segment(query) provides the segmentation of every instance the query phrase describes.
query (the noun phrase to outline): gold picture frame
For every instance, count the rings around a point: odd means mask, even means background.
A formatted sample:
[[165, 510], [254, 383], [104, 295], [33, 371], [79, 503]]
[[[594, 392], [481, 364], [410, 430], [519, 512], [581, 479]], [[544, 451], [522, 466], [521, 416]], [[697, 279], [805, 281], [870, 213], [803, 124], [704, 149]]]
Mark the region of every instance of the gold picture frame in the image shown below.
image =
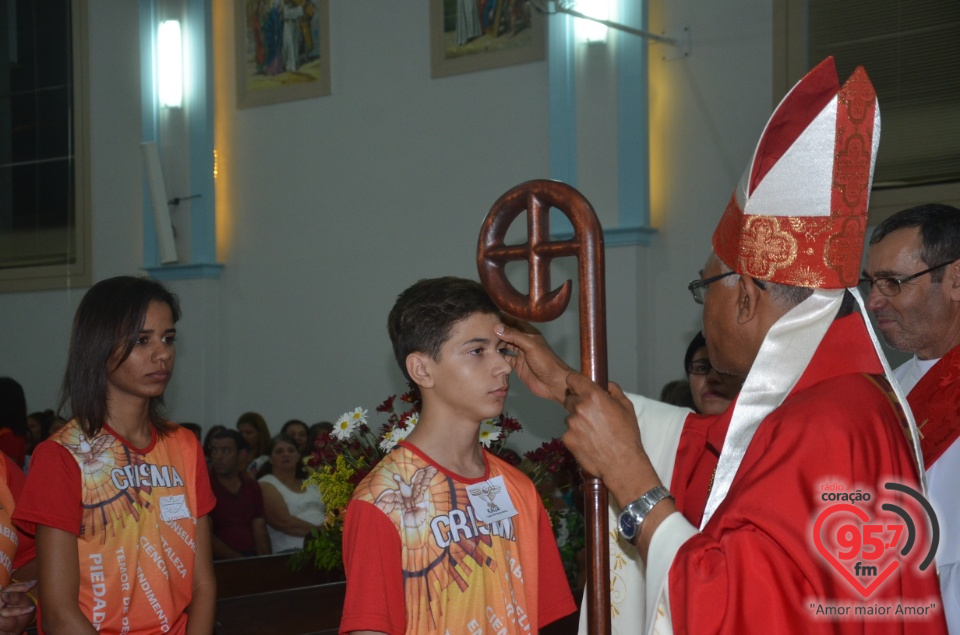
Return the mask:
[[545, 60], [546, 55], [546, 19], [526, 0], [430, 0], [431, 76], [437, 78], [518, 64]]
[[331, 95], [330, 69], [329, 0], [235, 0], [237, 93], [237, 108], [245, 108]]

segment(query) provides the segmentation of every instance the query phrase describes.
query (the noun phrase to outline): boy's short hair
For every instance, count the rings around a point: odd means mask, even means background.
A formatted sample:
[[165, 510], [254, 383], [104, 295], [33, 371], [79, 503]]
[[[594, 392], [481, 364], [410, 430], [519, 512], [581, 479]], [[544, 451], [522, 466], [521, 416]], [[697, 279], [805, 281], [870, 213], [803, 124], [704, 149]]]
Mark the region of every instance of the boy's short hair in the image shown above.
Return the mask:
[[476, 313], [499, 314], [499, 310], [479, 282], [456, 277], [443, 277], [420, 280], [399, 295], [388, 317], [388, 330], [398, 365], [408, 381], [413, 381], [406, 370], [406, 360], [408, 355], [415, 352], [425, 353], [435, 360], [439, 359], [441, 347], [447, 340], [454, 325]]

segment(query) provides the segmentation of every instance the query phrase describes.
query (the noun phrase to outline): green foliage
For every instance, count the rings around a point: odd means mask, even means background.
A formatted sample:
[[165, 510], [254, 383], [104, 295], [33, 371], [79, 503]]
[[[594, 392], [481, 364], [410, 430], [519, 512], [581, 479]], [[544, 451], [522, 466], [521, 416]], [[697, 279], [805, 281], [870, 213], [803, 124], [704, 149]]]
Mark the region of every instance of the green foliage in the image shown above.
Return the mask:
[[304, 549], [293, 554], [290, 565], [293, 570], [300, 570], [304, 566], [310, 564], [319, 570], [330, 571], [342, 568], [342, 523], [335, 523], [331, 525], [326, 524], [311, 531], [310, 539], [306, 541]]

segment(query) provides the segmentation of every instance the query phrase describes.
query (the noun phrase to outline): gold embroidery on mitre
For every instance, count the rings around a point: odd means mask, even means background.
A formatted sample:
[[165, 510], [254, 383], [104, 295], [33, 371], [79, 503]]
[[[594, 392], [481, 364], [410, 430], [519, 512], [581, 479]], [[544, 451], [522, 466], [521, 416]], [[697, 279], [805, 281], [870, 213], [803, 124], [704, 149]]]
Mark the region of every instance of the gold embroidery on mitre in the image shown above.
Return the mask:
[[801, 266], [791, 272], [786, 283], [791, 286], [814, 288], [819, 288], [824, 282], [824, 276], [820, 273], [808, 266]]
[[871, 148], [862, 135], [856, 134], [846, 139], [843, 149], [838, 152], [835, 158], [834, 185], [843, 195], [843, 199], [846, 204], [853, 207], [860, 201], [868, 186], [871, 162]]
[[[789, 217], [788, 220], [792, 231], [795, 236], [802, 234], [805, 240], [809, 242], [814, 242], [820, 234], [828, 228], [827, 224], [817, 219], [798, 217]], [[808, 251], [808, 255], [813, 252]]]
[[865, 222], [862, 216], [851, 216], [844, 219], [839, 230], [827, 239], [824, 251], [824, 263], [828, 268], [837, 272], [841, 284], [846, 287], [856, 286], [859, 276], [859, 266], [861, 261], [865, 234]]
[[770, 279], [775, 271], [792, 265], [796, 260], [798, 248], [796, 239], [787, 231], [781, 229], [776, 218], [764, 216], [750, 216], [745, 222], [741, 239], [741, 255], [740, 260], [747, 274], [764, 279]]
[[851, 121], [856, 123], [863, 122], [868, 114], [872, 115], [872, 107], [876, 100], [876, 94], [874, 88], [862, 72], [855, 73], [841, 89], [838, 94], [838, 103], [846, 108]]
[[713, 236], [713, 245], [715, 253], [725, 262], [731, 262], [735, 260], [737, 251], [739, 246], [740, 230], [742, 219], [742, 212], [736, 200], [735, 193], [730, 199]]

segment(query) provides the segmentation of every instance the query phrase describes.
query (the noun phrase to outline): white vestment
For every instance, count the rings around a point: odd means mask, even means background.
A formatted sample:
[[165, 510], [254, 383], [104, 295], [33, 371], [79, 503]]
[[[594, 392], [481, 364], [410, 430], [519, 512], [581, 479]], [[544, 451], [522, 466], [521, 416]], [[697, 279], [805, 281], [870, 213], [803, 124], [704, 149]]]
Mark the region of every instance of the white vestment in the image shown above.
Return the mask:
[[[957, 484], [960, 480], [960, 442], [955, 442], [925, 471], [927, 479], [927, 496], [935, 510], [940, 526], [940, 540], [935, 558], [939, 575], [944, 612], [949, 632], [953, 635], [960, 635], [960, 499], [957, 495]], [[920, 360], [915, 356], [894, 370], [894, 374], [903, 392], [908, 394], [924, 376], [939, 360]]]
[[[617, 527], [619, 508], [611, 498], [608, 512], [611, 586], [611, 634], [616, 635], [633, 635], [639, 631], [639, 625], [644, 624], [643, 633], [673, 633], [668, 610], [667, 582], [670, 566], [679, 547], [698, 531], [678, 512], [669, 516], [657, 531], [650, 546], [649, 568], [651, 585], [647, 586], [647, 572], [635, 547], [619, 539]], [[669, 488], [683, 425], [690, 410], [669, 405], [637, 395], [626, 394], [633, 404], [638, 419], [643, 445], [664, 487]], [[579, 634], [587, 635], [586, 598], [583, 598]], [[662, 608], [648, 612], [646, 606]], [[658, 612], [662, 614], [655, 624], [654, 619]]]

